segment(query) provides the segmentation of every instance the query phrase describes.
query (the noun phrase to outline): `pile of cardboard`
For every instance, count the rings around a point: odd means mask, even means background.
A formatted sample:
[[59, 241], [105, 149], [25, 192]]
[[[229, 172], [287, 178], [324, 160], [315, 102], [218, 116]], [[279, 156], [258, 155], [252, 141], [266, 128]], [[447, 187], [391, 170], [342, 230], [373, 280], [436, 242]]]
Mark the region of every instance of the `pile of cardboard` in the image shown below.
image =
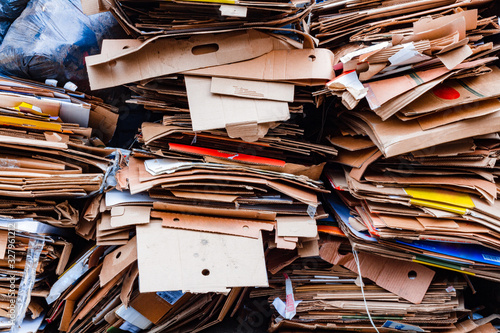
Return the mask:
[[92, 136], [92, 128], [86, 127], [93, 122], [102, 122], [106, 127], [108, 139], [113, 133], [116, 123], [117, 115], [113, 112], [114, 108], [88, 96], [43, 84], [5, 77], [0, 77], [1, 98], [0, 103], [0, 162], [1, 177], [0, 193], [2, 205], [1, 216], [18, 219], [29, 218], [61, 227], [75, 227], [79, 219], [78, 211], [66, 200], [72, 198], [82, 198], [98, 192], [107, 187], [106, 178], [115, 165], [114, 149], [107, 149], [93, 146], [92, 142], [103, 142]]
[[[0, 195], [0, 216], [8, 221], [38, 221], [39, 226], [15, 237], [20, 259], [35, 245], [27, 246], [27, 235], [44, 234], [39, 266], [52, 274], [38, 275], [31, 295], [45, 297], [46, 302], [33, 303], [27, 313], [40, 314], [61, 332], [103, 332], [114, 330], [160, 332], [198, 332], [241, 312], [249, 298], [265, 297], [273, 309], [270, 332], [329, 330], [380, 332], [406, 331], [456, 333], [488, 333], [496, 331], [488, 320], [472, 321], [465, 288], [475, 289], [470, 276], [500, 282], [500, 210], [497, 198], [498, 154], [500, 139], [499, 69], [496, 64], [499, 47], [492, 36], [500, 32], [497, 17], [488, 13], [488, 0], [464, 1], [300, 1], [86, 1], [82, 4], [87, 14], [110, 10], [134, 39], [104, 40], [100, 54], [85, 58], [91, 86], [94, 90], [126, 85], [133, 95], [127, 102], [160, 114], [161, 121], [138, 124], [137, 143], [131, 151], [118, 151], [92, 146], [92, 129], [101, 129], [107, 142], [112, 135], [116, 120], [113, 108], [90, 96], [30, 82], [1, 77], [1, 97], [7, 102], [0, 111]], [[70, 258], [68, 235], [54, 229], [42, 230], [47, 225], [63, 227], [89, 242]], [[21, 276], [22, 260], [15, 274]]]
[[224, 1], [220, 2], [188, 1], [169, 2], [143, 1], [139, 2], [115, 0], [110, 1], [94, 0], [86, 0], [81, 2], [84, 11], [87, 15], [110, 10], [118, 20], [127, 33], [135, 37], [144, 36], [166, 35], [175, 36], [202, 34], [213, 31], [225, 31], [238, 29], [259, 28], [263, 29], [281, 27], [300, 22], [311, 12], [311, 6], [304, 6], [311, 1], [299, 1], [295, 2], [283, 1]]
[[[334, 66], [339, 75], [314, 96], [335, 95], [342, 105], [331, 119], [332, 129], [327, 140], [338, 149], [337, 164], [329, 164], [324, 175], [334, 193], [324, 196], [323, 205], [332, 214], [349, 241], [349, 247], [338, 241], [320, 241], [320, 257], [335, 266], [311, 272], [284, 270], [296, 284], [294, 299], [305, 300], [296, 306], [297, 317], [280, 312], [285, 319], [273, 326], [274, 330], [323, 328], [349, 330], [395, 328], [389, 321], [396, 321], [406, 330], [444, 330], [448, 332], [471, 331], [479, 325], [463, 328], [468, 322], [458, 324], [463, 318], [459, 291], [466, 282], [470, 284], [469, 275], [499, 282], [500, 257], [497, 188], [498, 133], [500, 129], [497, 84], [499, 70], [494, 64], [499, 45], [488, 41], [487, 35], [499, 33], [496, 16], [487, 16], [483, 2], [470, 2], [465, 9], [462, 3], [417, 1], [413, 3], [394, 5], [394, 18], [377, 21], [378, 13], [391, 13], [388, 7], [360, 9], [361, 2], [349, 9], [342, 3], [327, 2], [317, 5], [319, 11], [336, 11], [331, 16], [323, 15], [310, 26], [321, 31], [322, 45], [349, 38], [351, 42], [333, 50], [336, 56]], [[361, 281], [356, 283], [357, 294], [348, 294], [342, 303], [330, 290], [344, 290], [345, 276], [352, 278], [358, 275], [373, 282], [398, 300], [393, 305], [380, 294], [372, 295], [378, 289], [366, 284], [363, 295], [359, 295]], [[289, 294], [282, 288], [272, 290], [270, 301]], [[446, 273], [461, 280], [443, 284], [440, 275]], [[437, 296], [441, 305], [433, 305], [428, 293]], [[315, 287], [317, 280], [334, 284]], [[495, 331], [491, 324], [484, 323], [484, 330]], [[359, 25], [359, 21], [371, 21], [365, 25]], [[283, 284], [284, 277], [275, 276]], [[353, 28], [344, 29], [350, 22]], [[340, 268], [350, 270], [347, 275]]]
[[[115, 160], [119, 157], [114, 149], [107, 149], [94, 146], [110, 139], [113, 134], [117, 118], [116, 109], [104, 103], [99, 99], [76, 92], [39, 83], [1, 76], [0, 83], [0, 229], [1, 296], [1, 317], [12, 318], [15, 309], [16, 318], [23, 318], [25, 313], [34, 322], [40, 323], [45, 318], [46, 300], [55, 279], [63, 274], [70, 260], [74, 238], [74, 228], [78, 226], [81, 208], [86, 198], [113, 186], [114, 182], [110, 176], [115, 170], [117, 165]], [[12, 323], [2, 323], [1, 328], [10, 329]], [[12, 302], [13, 296], [18, 295], [16, 302]], [[95, 126], [95, 132], [89, 126]], [[98, 134], [101, 139], [93, 136]]]
[[[391, 331], [393, 323], [403, 324], [408, 330], [440, 330], [453, 328], [451, 324], [466, 311], [463, 305], [464, 298], [463, 289], [468, 285], [462, 277], [443, 274], [435, 277], [430, 285], [426, 285], [420, 277], [403, 295], [386, 290], [389, 277], [393, 285], [404, 283], [406, 276], [390, 277], [380, 273], [389, 268], [397, 275], [399, 263], [387, 260], [384, 266], [376, 256], [365, 256], [362, 260], [361, 271], [371, 270], [371, 276], [363, 279], [364, 288], [362, 293], [357, 269], [348, 241], [343, 237], [328, 239], [322, 236], [321, 258], [310, 258], [297, 260], [292, 264], [270, 276], [269, 281], [273, 288], [266, 289], [255, 289], [249, 294], [252, 298], [264, 296], [269, 297], [269, 301], [279, 309], [276, 299], [281, 299], [286, 292], [285, 274], [293, 285], [293, 297], [298, 303], [293, 321], [284, 320], [272, 324], [270, 331], [327, 329], [348, 331], [373, 330], [366, 313], [365, 306], [369, 308], [373, 321], [380, 331]], [[416, 298], [422, 299], [420, 304], [414, 304]], [[343, 254], [339, 255], [339, 249]], [[379, 274], [378, 278], [373, 276]]]

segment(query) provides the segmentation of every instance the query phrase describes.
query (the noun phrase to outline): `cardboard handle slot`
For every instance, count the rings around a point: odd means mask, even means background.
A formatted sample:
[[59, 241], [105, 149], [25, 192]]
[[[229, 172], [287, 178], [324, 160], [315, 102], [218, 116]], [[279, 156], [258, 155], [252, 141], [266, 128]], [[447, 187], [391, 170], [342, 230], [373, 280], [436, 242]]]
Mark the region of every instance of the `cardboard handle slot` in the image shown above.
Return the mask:
[[210, 53], [214, 53], [218, 51], [219, 49], [219, 45], [215, 43], [210, 43], [212, 44], [206, 44], [194, 46], [191, 51], [193, 55], [201, 55]]

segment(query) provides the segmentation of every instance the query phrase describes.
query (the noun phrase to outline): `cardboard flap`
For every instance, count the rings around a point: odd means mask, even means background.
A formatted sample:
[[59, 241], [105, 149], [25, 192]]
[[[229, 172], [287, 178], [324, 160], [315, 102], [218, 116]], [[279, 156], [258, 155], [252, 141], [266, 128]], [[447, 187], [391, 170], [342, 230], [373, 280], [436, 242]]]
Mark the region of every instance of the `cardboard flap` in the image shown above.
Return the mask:
[[219, 94], [240, 97], [255, 99], [262, 99], [289, 102], [293, 102], [294, 96], [294, 85], [292, 84], [275, 82], [268, 82], [245, 80], [214, 77], [212, 79], [210, 91], [215, 94]]
[[100, 89], [160, 76], [194, 69], [231, 63], [251, 59], [270, 52], [273, 47], [272, 36], [253, 30], [217, 34], [196, 35], [186, 40], [179, 40], [162, 36], [154, 37], [145, 41], [138, 47], [130, 47], [119, 53], [113, 51], [111, 55], [103, 53], [97, 55], [86, 57], [86, 64], [92, 89]]
[[333, 64], [334, 56], [330, 50], [326, 49], [297, 49], [295, 50], [275, 50], [252, 60], [244, 61], [233, 64], [194, 70], [193, 69], [183, 74], [206, 76], [228, 77], [254, 80], [277, 81], [320, 80], [328, 81], [334, 78]]
[[[176, 290], [203, 292], [219, 292], [230, 287], [259, 286], [268, 287], [266, 268], [261, 237], [257, 239], [227, 235], [167, 228], [162, 227], [161, 222], [153, 222], [137, 226], [138, 262], [140, 275], [139, 288], [141, 292], [171, 291]], [[162, 260], [158, 260], [158, 254], [162, 255]]]
[[213, 94], [210, 92], [211, 82], [211, 78], [189, 76], [185, 76], [186, 87], [188, 96], [189, 108], [193, 131], [202, 131], [225, 128], [229, 125], [236, 126], [240, 126], [239, 129], [243, 129], [242, 134], [238, 134], [233, 131], [233, 135], [242, 136], [255, 136], [257, 133], [257, 124], [278, 121], [284, 121], [288, 120], [290, 116], [288, 103], [279, 101], [259, 100]]
[[151, 207], [145, 206], [115, 206], [111, 208], [111, 215], [110, 226], [114, 228], [119, 228], [132, 225], [149, 223], [149, 219]]
[[154, 323], [159, 322], [173, 307], [173, 306], [155, 293], [140, 293], [131, 301], [130, 306], [136, 310], [149, 320]]
[[109, 11], [111, 7], [109, 1], [101, 0], [81, 0], [82, 10], [84, 14], [89, 15], [97, 14], [103, 12]]
[[105, 286], [106, 284], [137, 260], [137, 237], [134, 237], [126, 244], [118, 248], [104, 258], [102, 269], [99, 276], [100, 282], [101, 287]]
[[102, 264], [93, 269], [82, 278], [74, 288], [66, 295], [64, 308], [60, 325], [59, 330], [63, 331], [67, 331], [70, 326], [71, 320], [76, 303], [90, 288], [94, 284], [98, 281], [100, 272], [101, 272]]
[[156, 218], [161, 218], [163, 227], [175, 228], [189, 230], [210, 232], [240, 236], [254, 238], [259, 238], [261, 230], [273, 231], [274, 227], [274, 223], [270, 223], [241, 219], [214, 217], [194, 215], [155, 211], [151, 211], [151, 217]]
[[300, 216], [285, 216], [277, 218], [277, 229], [276, 234], [280, 237], [313, 237], [317, 236], [317, 230], [316, 221], [310, 217]]
[[[420, 304], [430, 285], [435, 274], [433, 270], [417, 263], [409, 262], [391, 258], [387, 258], [363, 252], [358, 254], [359, 260], [359, 265], [362, 277], [370, 279], [379, 286], [413, 303]], [[338, 251], [340, 247], [340, 242], [329, 242], [320, 248], [320, 254], [323, 259], [334, 264], [340, 264], [352, 271], [359, 274], [357, 264], [352, 254], [341, 255]]]

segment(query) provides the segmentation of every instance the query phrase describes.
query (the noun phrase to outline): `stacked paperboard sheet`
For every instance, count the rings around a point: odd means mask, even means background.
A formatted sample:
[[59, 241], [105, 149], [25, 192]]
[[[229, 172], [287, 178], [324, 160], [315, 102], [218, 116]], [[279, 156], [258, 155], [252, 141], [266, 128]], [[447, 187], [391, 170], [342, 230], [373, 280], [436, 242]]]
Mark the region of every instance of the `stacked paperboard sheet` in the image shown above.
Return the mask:
[[[498, 186], [499, 115], [497, 51], [498, 18], [488, 10], [492, 1], [328, 1], [317, 3], [272, 1], [82, 1], [87, 14], [110, 10], [134, 39], [104, 40], [100, 54], [85, 58], [91, 86], [94, 90], [126, 85], [133, 95], [127, 102], [159, 114], [159, 121], [138, 124], [137, 144], [129, 151], [114, 152], [86, 145], [96, 124], [85, 124], [24, 100], [4, 106], [0, 143], [6, 152], [0, 159], [16, 167], [0, 176], [1, 193], [0, 214], [9, 218], [32, 219], [57, 226], [74, 226], [76, 234], [89, 242], [70, 259], [46, 241], [42, 257], [48, 271], [59, 262], [68, 269], [58, 278], [38, 279], [32, 292], [46, 297], [43, 317], [61, 332], [147, 331], [152, 332], [197, 332], [242, 313], [247, 303], [262, 296], [271, 306], [270, 332], [327, 330], [369, 332], [393, 332], [494, 333], [493, 316], [478, 320], [468, 300], [478, 281], [500, 281]], [[75, 102], [74, 94], [14, 80], [3, 85], [6, 91], [26, 89], [32, 100]], [[96, 110], [103, 105], [88, 96], [79, 96], [84, 100], [71, 108]], [[72, 198], [86, 198], [75, 207]], [[32, 304], [31, 313], [43, 311]]]
[[[403, 297], [385, 289], [368, 279], [363, 279], [364, 287], [362, 292], [359, 284], [358, 275], [355, 267], [348, 264], [353, 255], [349, 250], [350, 246], [347, 241], [340, 238], [327, 240], [323, 235], [320, 241], [322, 245], [320, 251], [321, 259], [301, 259], [269, 277], [272, 288], [252, 290], [250, 297], [269, 296], [269, 302], [279, 308], [276, 299], [283, 299], [287, 298], [286, 281], [289, 280], [293, 286], [293, 296], [296, 301], [296, 314], [292, 320], [284, 320], [271, 326], [271, 331], [299, 329], [306, 330], [316, 328], [347, 331], [372, 330], [365, 306], [369, 308], [373, 322], [383, 331], [390, 331], [392, 322], [415, 329], [433, 330], [437, 329], [441, 330], [450, 329], [465, 310], [463, 306], [463, 290], [467, 284], [464, 279], [458, 276], [452, 277], [447, 274], [435, 277], [430, 284], [422, 289], [423, 280], [415, 281], [412, 290], [408, 290]], [[415, 304], [407, 300], [419, 295], [422, 299], [420, 304]], [[361, 270], [370, 265], [368, 258], [364, 259]], [[404, 277], [391, 278], [393, 284], [400, 282]], [[390, 276], [377, 278], [379, 284]], [[340, 250], [344, 254], [340, 257], [334, 249]], [[372, 260], [379, 260], [374, 256]]]

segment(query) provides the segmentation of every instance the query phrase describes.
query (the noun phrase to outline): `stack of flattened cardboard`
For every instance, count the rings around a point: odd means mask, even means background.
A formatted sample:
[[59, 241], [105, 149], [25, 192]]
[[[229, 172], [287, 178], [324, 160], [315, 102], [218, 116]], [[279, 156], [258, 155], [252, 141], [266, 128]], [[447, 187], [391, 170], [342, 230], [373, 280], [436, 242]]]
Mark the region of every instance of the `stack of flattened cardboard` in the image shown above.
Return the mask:
[[[449, 109], [455, 105], [466, 104], [465, 95], [459, 104], [457, 92], [452, 88], [443, 88], [440, 84], [451, 79], [460, 79], [491, 73], [492, 69], [485, 66], [498, 58], [493, 56], [498, 51], [498, 45], [485, 41], [485, 36], [500, 32], [496, 17], [482, 19], [477, 9], [468, 9], [457, 8], [453, 11], [437, 16], [416, 17], [408, 28], [392, 30], [371, 36], [372, 45], [353, 43], [336, 49], [336, 67], [344, 73], [327, 84], [327, 89], [317, 93], [330, 93], [342, 97], [343, 104], [351, 110], [356, 106], [360, 99], [366, 96], [370, 110], [384, 121], [397, 114], [402, 126], [410, 126], [418, 118], [426, 116], [431, 112]], [[418, 99], [428, 92], [436, 92], [438, 98], [454, 101], [449, 105], [439, 104], [434, 108], [427, 104], [427, 110]], [[482, 105], [464, 110], [463, 118], [471, 118], [487, 114], [484, 110], [478, 111], [481, 107], [487, 107]], [[482, 101], [493, 98], [496, 94], [490, 91], [488, 95], [482, 96], [476, 92], [474, 101]], [[386, 149], [380, 137], [378, 143]], [[474, 87], [468, 91], [474, 96]], [[451, 116], [449, 123], [454, 121]], [[427, 130], [429, 125], [422, 129]], [[468, 86], [464, 83], [465, 90]]]
[[[14, 136], [60, 142], [69, 142], [87, 144], [90, 138], [97, 136], [101, 140], [106, 143], [110, 140], [114, 133], [118, 118], [117, 108], [104, 103], [101, 99], [81, 93], [36, 82], [4, 76], [0, 76], [0, 132], [3, 136], [7, 132], [15, 131]], [[45, 132], [51, 137], [44, 137]]]
[[[43, 313], [47, 307], [44, 300], [54, 280], [63, 273], [70, 259], [74, 229], [80, 221], [79, 210], [83, 203], [81, 199], [102, 191], [112, 185], [108, 177], [115, 169], [116, 150], [91, 146], [92, 135], [99, 135], [104, 142], [110, 139], [116, 125], [117, 115], [114, 108], [93, 97], [40, 83], [0, 76], [0, 206], [1, 316], [11, 318], [14, 312], [17, 318], [22, 318], [26, 312], [38, 325], [44, 317]], [[102, 131], [92, 133], [92, 122], [103, 122]], [[16, 302], [12, 302], [15, 294], [19, 295]], [[17, 306], [15, 313], [12, 304]], [[6, 324], [9, 329], [12, 322]]]
[[[267, 286], [267, 280], [260, 227], [264, 230], [273, 230], [273, 223], [261, 220], [220, 218], [182, 214], [174, 214], [161, 210], [166, 201], [155, 199], [146, 194], [131, 195], [128, 191], [123, 192], [112, 190], [103, 195], [94, 197], [83, 214], [83, 219], [96, 224], [95, 236], [97, 245], [81, 255], [77, 260], [52, 287], [47, 300], [51, 307], [47, 314], [49, 321], [57, 323], [61, 332], [95, 332], [113, 327], [127, 330], [131, 328], [159, 332], [169, 329], [179, 329], [196, 332], [217, 323], [241, 306], [242, 288], [236, 285]], [[188, 228], [167, 228], [161, 225], [167, 223], [169, 219]], [[209, 232], [200, 232], [213, 221], [217, 221]], [[230, 222], [239, 223], [237, 227], [230, 228]], [[82, 234], [86, 227], [76, 231]]]
[[[128, 331], [133, 330], [137, 331], [160, 332], [171, 330], [198, 332], [221, 321], [227, 316], [232, 315], [241, 304], [242, 288], [232, 288], [228, 294], [207, 293], [199, 294], [185, 293], [180, 290], [157, 292], [139, 292], [137, 282], [139, 273], [137, 264], [136, 237], [130, 243], [113, 251], [105, 251], [101, 246], [90, 250], [79, 259], [78, 263], [82, 263], [81, 267], [71, 268], [74, 272], [68, 271], [69, 279], [76, 282], [72, 286], [59, 284], [59, 294], [49, 295], [48, 300], [54, 304], [47, 315], [49, 321], [59, 323], [59, 332], [103, 332], [113, 328]], [[104, 251], [104, 260], [98, 260]], [[58, 282], [64, 279], [64, 274]]]
[[1, 196], [13, 198], [79, 198], [99, 192], [105, 185], [106, 178], [115, 161], [107, 157], [115, 150], [86, 146], [69, 142], [56, 142], [27, 138], [21, 133], [19, 137], [17, 132], [12, 132], [13, 136], [9, 135], [0, 135], [0, 146], [2, 150], [2, 176], [0, 180], [2, 187], [0, 191]]
[[[143, 135], [147, 143], [162, 139], [185, 143], [196, 142], [195, 133], [200, 133], [200, 144], [206, 146], [208, 141], [220, 147], [234, 147], [243, 142], [237, 138], [253, 142], [258, 140], [262, 147], [270, 147], [268, 154], [279, 153], [283, 155], [287, 150], [300, 155], [309, 155], [313, 152], [322, 155], [335, 155], [336, 151], [332, 146], [310, 143], [302, 143], [297, 139], [303, 132], [292, 118], [299, 118], [305, 103], [314, 104], [310, 89], [294, 88], [301, 86], [322, 85], [334, 77], [332, 66], [334, 57], [330, 49], [313, 49], [314, 42], [310, 40], [308, 49], [288, 38], [275, 36], [254, 30], [245, 30], [213, 34], [195, 35], [185, 39], [157, 37], [144, 41], [132, 40], [104, 40], [102, 54], [85, 58], [92, 88], [97, 89], [141, 81], [141, 83], [130, 87], [137, 95], [128, 102], [140, 104], [151, 110], [164, 113], [163, 127], [143, 123]], [[259, 148], [257, 144], [250, 147]]]
[[[296, 314], [292, 320], [284, 320], [271, 324], [271, 331], [309, 330], [320, 329], [350, 331], [374, 331], [364, 306], [368, 307], [373, 321], [381, 331], [389, 332], [394, 324], [403, 325], [409, 330], [421, 331], [426, 330], [444, 330], [454, 328], [453, 324], [465, 311], [463, 290], [467, 285], [466, 281], [458, 275], [443, 274], [434, 278], [430, 284], [427, 277], [419, 276], [409, 284], [407, 276], [397, 275], [397, 265], [393, 265], [392, 276], [380, 273], [385, 269], [376, 256], [363, 258], [360, 270], [370, 271], [370, 278], [363, 279], [364, 287], [360, 289], [356, 265], [352, 265], [353, 257], [347, 240], [327, 238], [322, 235], [320, 241], [322, 245], [320, 251], [321, 258], [310, 258], [297, 260], [292, 264], [271, 275], [269, 279], [272, 288], [256, 289], [250, 292], [251, 297], [269, 296], [269, 302], [279, 309], [276, 299], [284, 299], [288, 296], [286, 288], [286, 280], [289, 279], [293, 286], [293, 297], [298, 303], [295, 308]], [[379, 285], [399, 285], [400, 290], [389, 291]], [[418, 304], [414, 303], [417, 299], [421, 300]], [[374, 274], [379, 274], [375, 279]]]
[[[163, 114], [161, 123], [142, 123], [138, 141], [142, 146], [112, 163], [107, 150], [81, 145], [87, 140], [74, 125], [62, 124], [58, 134], [6, 130], [0, 143], [9, 151], [5, 159], [28, 158], [24, 173], [0, 178], [2, 189], [13, 199], [5, 210], [15, 218], [13, 210], [24, 205], [25, 197], [88, 196], [75, 232], [96, 245], [85, 250], [45, 294], [50, 308], [45, 316], [63, 332], [102, 332], [110, 330], [161, 332], [198, 332], [236, 313], [244, 302], [247, 286], [252, 297], [266, 296], [280, 315], [272, 319], [271, 331], [326, 330], [394, 332], [398, 330], [466, 333], [480, 326], [476, 333], [492, 332], [493, 327], [463, 319], [472, 312], [465, 308], [464, 293], [470, 275], [500, 281], [497, 198], [497, 151], [500, 147], [497, 82], [500, 70], [491, 64], [499, 47], [486, 38], [500, 31], [496, 18], [482, 11], [491, 1], [327, 1], [310, 6], [310, 2], [220, 2], [178, 1], [83, 1], [87, 13], [111, 10], [129, 33], [138, 39], [104, 40], [101, 54], [85, 58], [93, 90], [126, 84], [134, 94], [129, 102]], [[53, 224], [74, 224], [69, 207], [62, 204], [58, 217], [35, 213]], [[277, 28], [292, 22], [305, 33], [290, 29], [302, 42], [276, 34]], [[36, 161], [60, 163], [68, 174], [53, 176], [46, 164], [34, 167]], [[121, 166], [116, 173], [116, 190], [103, 181], [112, 164]], [[25, 117], [45, 117], [28, 105], [13, 105]], [[351, 42], [334, 49], [316, 48], [318, 39], [325, 47], [349, 37]], [[308, 135], [304, 122], [321, 118]], [[27, 207], [18, 217], [35, 217]], [[36, 207], [52, 204], [41, 200], [30, 203]], [[333, 195], [323, 184], [321, 174], [334, 191]], [[333, 109], [334, 95], [342, 99]]]
[[[335, 55], [334, 67], [338, 75], [316, 94], [320, 103], [328, 95], [338, 96], [340, 104], [329, 119], [334, 126], [327, 140], [338, 149], [338, 154], [323, 175], [335, 193], [324, 196], [323, 204], [326, 211], [332, 214], [349, 241], [348, 245], [335, 239], [320, 240], [319, 257], [335, 266], [311, 265], [297, 268], [289, 263], [268, 267], [274, 275], [282, 268], [293, 283], [292, 297], [285, 278], [276, 275], [281, 284], [272, 291], [253, 291], [254, 296], [267, 295], [280, 315], [272, 326], [273, 330], [313, 330], [318, 329], [367, 331], [400, 329], [457, 332], [470, 321], [463, 321], [464, 305], [458, 296], [471, 276], [498, 282], [500, 277], [500, 245], [498, 199], [498, 151], [500, 131], [498, 89], [499, 70], [494, 63], [500, 46], [487, 36], [500, 33], [496, 16], [490, 15], [486, 7], [490, 1], [462, 1], [360, 2], [329, 1], [317, 4], [313, 10], [317, 21], [310, 25], [323, 45], [333, 46], [336, 42], [350, 38], [350, 43], [332, 49]], [[351, 281], [358, 276], [377, 285], [363, 284]], [[320, 226], [319, 230], [336, 234], [332, 226]], [[275, 298], [284, 298], [286, 294], [287, 307]], [[348, 295], [336, 295], [346, 288]], [[488, 323], [485, 331], [495, 331]], [[471, 331], [479, 325], [472, 325], [465, 331]], [[293, 299], [300, 302], [293, 308]]]
[[[412, 32], [408, 28], [421, 17], [426, 16], [431, 17], [449, 13], [461, 7], [475, 8], [487, 6], [492, 0], [475, 0], [471, 1], [463, 0], [440, 0], [436, 1], [426, 0], [417, 0], [408, 2], [402, 1], [350, 1], [328, 0], [315, 4], [312, 13], [315, 18], [311, 24], [311, 33], [320, 40], [320, 45], [335, 46], [346, 40], [371, 42], [380, 39], [391, 38], [392, 33], [402, 36]], [[481, 23], [490, 22], [491, 18], [486, 18]], [[425, 30], [427, 34], [434, 32]], [[450, 34], [454, 30], [448, 30]], [[486, 31], [487, 35], [492, 31]], [[448, 29], [446, 26], [441, 29]]]
[[[122, 169], [118, 175], [120, 188], [127, 178], [131, 195], [148, 191], [150, 197], [155, 199], [151, 216], [156, 222], [136, 227], [138, 240], [138, 253], [141, 291], [165, 291], [181, 289], [192, 292], [211, 292], [223, 291], [229, 287], [267, 286], [261, 231], [271, 232], [274, 228], [273, 241], [277, 247], [294, 249], [301, 242], [317, 236], [316, 219], [325, 216], [316, 195], [325, 191], [317, 179], [322, 169], [322, 165], [309, 170], [309, 176], [300, 170], [285, 172], [287, 165], [279, 161], [240, 154], [227, 165], [222, 159], [219, 163], [198, 162], [168, 159], [141, 159], [131, 156], [128, 168]], [[164, 268], [150, 256], [156, 251], [167, 253], [171, 260], [164, 262]], [[159, 282], [153, 272], [163, 268], [172, 278]], [[161, 240], [172, 239], [167, 244]], [[254, 163], [245, 162], [249, 157]], [[310, 174], [315, 168], [316, 176]], [[211, 157], [210, 151], [204, 156]]]
[[[187, 162], [177, 162], [174, 168], [181, 166], [193, 167], [193, 172], [175, 171], [170, 174], [154, 176], [145, 167], [156, 167], [157, 172], [174, 161], [165, 159], [141, 159], [130, 157], [129, 166], [121, 170], [118, 176], [119, 188], [126, 178], [131, 192], [114, 190], [92, 199], [83, 217], [96, 224], [96, 238], [98, 246], [85, 253], [71, 269], [66, 272], [52, 288], [48, 300], [52, 307], [48, 314], [51, 321], [61, 320], [58, 330], [70, 332], [90, 332], [111, 327], [129, 328], [134, 326], [154, 332], [161, 332], [167, 329], [181, 329], [195, 332], [217, 323], [241, 306], [242, 287], [252, 286], [268, 287], [262, 232], [276, 246], [293, 248], [300, 244], [317, 245], [317, 230], [315, 220], [307, 215], [307, 208], [317, 204], [315, 191], [311, 189], [316, 182], [309, 180], [309, 184], [300, 184], [309, 178], [302, 176], [301, 181], [272, 179], [266, 174], [277, 176], [279, 172], [250, 173], [251, 168], [238, 168], [234, 171], [217, 169], [197, 170]], [[231, 197], [258, 201], [255, 205], [241, 203], [239, 209], [228, 201], [229, 193], [213, 194], [214, 187], [232, 192]], [[275, 194], [260, 200], [253, 193], [272, 190]], [[297, 195], [298, 199], [280, 197], [279, 190], [286, 190]], [[191, 190], [204, 187], [212, 190], [205, 193]], [[163, 188], [162, 184], [172, 185], [181, 189]], [[276, 235], [268, 234], [277, 227]], [[150, 194], [140, 192], [151, 188]], [[216, 179], [225, 179], [227, 184], [222, 183]]]
[[[344, 135], [331, 135], [328, 140], [340, 150], [336, 161], [342, 165], [342, 169], [330, 170], [326, 175], [334, 188], [350, 191], [341, 197], [350, 208], [352, 214], [339, 213], [339, 203], [333, 198], [327, 199], [343, 222], [344, 230], [358, 247], [367, 251], [454, 268], [498, 281], [500, 251], [496, 172], [500, 125], [500, 107], [497, 88], [500, 71], [496, 66], [484, 66], [497, 58], [493, 56], [498, 47], [491, 43], [477, 43], [482, 37], [478, 31], [497, 32], [495, 20], [479, 18], [478, 9], [461, 10], [457, 9], [439, 16], [415, 17], [412, 29], [392, 31], [388, 34], [372, 36], [377, 42], [371, 46], [348, 52], [338, 62], [344, 66], [344, 73], [326, 86], [340, 97], [349, 110], [358, 103], [350, 104], [359, 93], [366, 96], [367, 106], [360, 104], [354, 110], [341, 113], [339, 125]], [[376, 76], [365, 76], [373, 66], [380, 65]], [[368, 71], [357, 72], [362, 64], [368, 65]], [[431, 48], [419, 50], [419, 43], [424, 43]], [[355, 61], [355, 69], [345, 71]], [[392, 37], [392, 42], [380, 41]]]
[[94, 14], [105, 11], [110, 11], [115, 16], [127, 33], [135, 37], [144, 36], [166, 35], [175, 36], [202, 34], [213, 31], [226, 31], [238, 29], [283, 27], [291, 24], [298, 23], [308, 15], [312, 9], [310, 0], [291, 2], [283, 0], [275, 1], [258, 0], [254, 1], [203, 1], [197, 0], [168, 2], [116, 0], [109, 1], [97, 0], [82, 0], [83, 11], [88, 15]]
[[105, 179], [114, 165], [114, 159], [109, 157], [115, 150], [91, 146], [92, 128], [85, 127], [92, 122], [98, 122], [107, 117], [103, 122], [111, 126], [112, 130], [106, 134], [112, 136], [116, 122], [116, 115], [112, 112], [113, 108], [92, 97], [39, 83], [6, 77], [0, 77], [1, 98], [0, 103], [0, 165], [1, 177], [0, 182], [1, 216], [18, 219], [29, 218], [61, 227], [75, 227], [79, 220], [79, 213], [66, 199], [84, 197], [99, 191], [105, 187]]

